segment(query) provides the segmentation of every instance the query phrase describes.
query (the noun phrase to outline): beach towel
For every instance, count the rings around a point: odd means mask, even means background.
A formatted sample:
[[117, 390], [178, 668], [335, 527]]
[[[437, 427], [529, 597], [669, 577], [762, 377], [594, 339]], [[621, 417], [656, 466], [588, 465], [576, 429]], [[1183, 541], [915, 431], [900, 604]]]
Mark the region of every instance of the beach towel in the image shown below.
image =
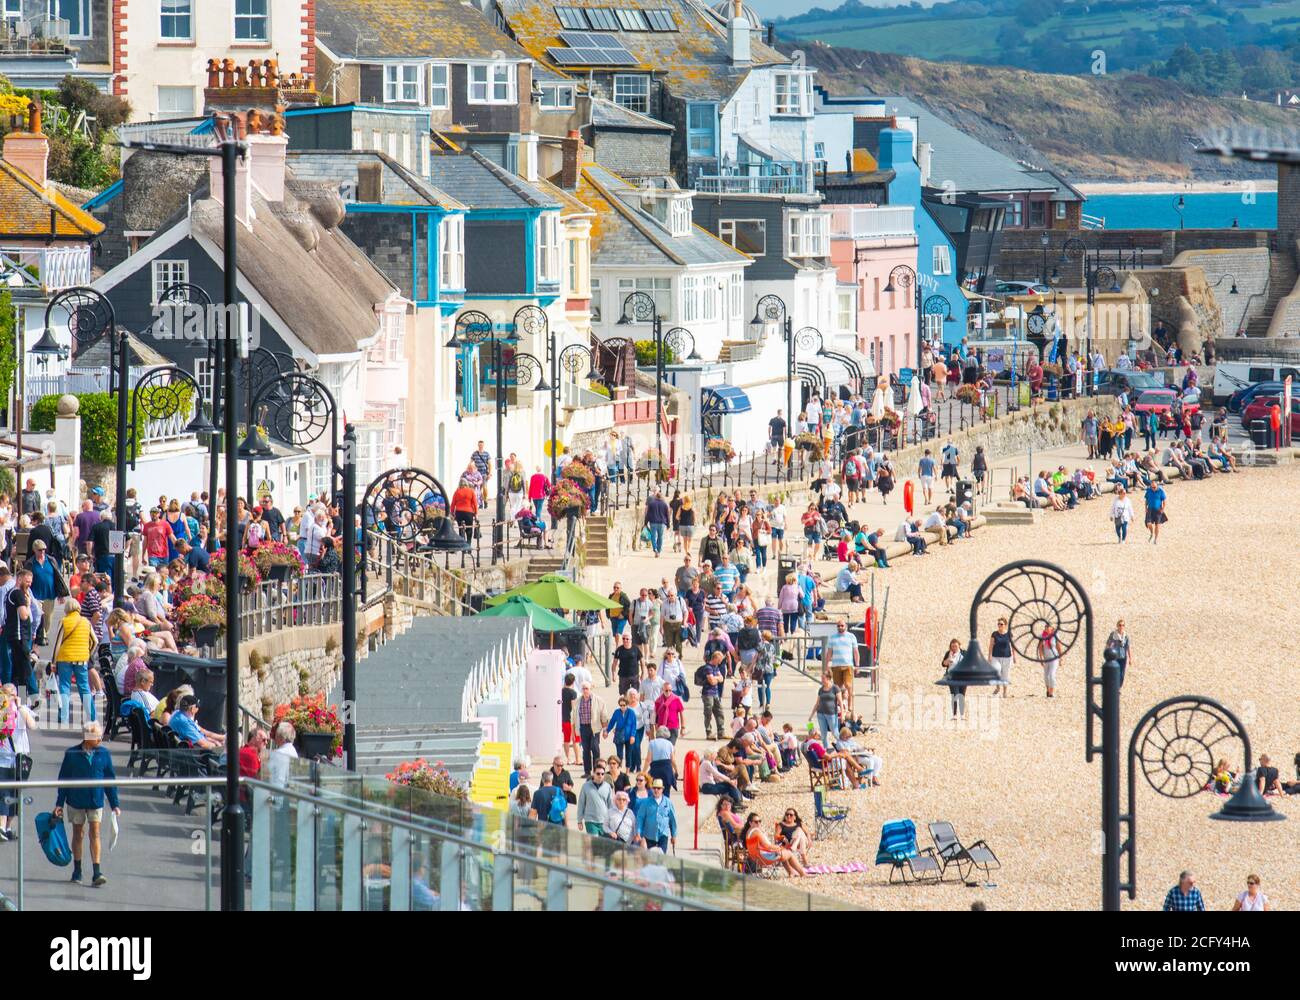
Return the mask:
[[809, 875], [817, 874], [845, 874], [869, 871], [869, 867], [865, 862], [854, 861], [843, 865], [811, 865], [804, 868]]

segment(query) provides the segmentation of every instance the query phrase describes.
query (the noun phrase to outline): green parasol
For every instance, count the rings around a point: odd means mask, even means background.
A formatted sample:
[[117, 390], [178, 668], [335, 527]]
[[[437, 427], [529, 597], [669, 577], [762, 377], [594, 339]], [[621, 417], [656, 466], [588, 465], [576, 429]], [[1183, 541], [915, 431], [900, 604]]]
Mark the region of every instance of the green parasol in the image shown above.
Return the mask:
[[517, 594], [479, 613], [484, 617], [520, 617], [527, 618], [531, 627], [536, 631], [551, 632], [562, 631], [578, 627], [563, 617], [538, 604], [526, 596]]
[[578, 585], [558, 574], [547, 574], [535, 582], [522, 585], [490, 599], [485, 603], [494, 607], [515, 596], [526, 597], [543, 608], [568, 611], [579, 610], [608, 610], [621, 606], [592, 591]]

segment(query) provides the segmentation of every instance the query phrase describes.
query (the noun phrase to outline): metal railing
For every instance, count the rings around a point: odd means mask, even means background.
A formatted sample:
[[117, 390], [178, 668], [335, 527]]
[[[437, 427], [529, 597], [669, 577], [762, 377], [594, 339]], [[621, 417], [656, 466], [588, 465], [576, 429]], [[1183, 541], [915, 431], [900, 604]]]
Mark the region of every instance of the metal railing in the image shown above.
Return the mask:
[[[309, 573], [299, 576], [291, 576], [283, 580], [263, 580], [244, 591], [240, 600], [240, 639], [246, 641], [288, 628], [336, 624], [342, 621], [342, 585], [340, 576], [332, 573]], [[213, 647], [212, 656], [219, 657], [225, 654], [224, 637], [219, 637]]]
[[1081, 229], [1090, 230], [1104, 230], [1105, 226], [1105, 217], [1096, 216], [1086, 213], [1081, 213], [1080, 220], [1080, 225]]
[[795, 161], [772, 161], [766, 163], [742, 164], [725, 168], [717, 174], [700, 174], [695, 181], [695, 189], [702, 194], [812, 194], [814, 189], [814, 176], [811, 163]]
[[831, 236], [835, 237], [861, 239], [895, 236], [915, 236], [913, 205], [900, 206], [885, 206], [835, 209], [832, 218]]

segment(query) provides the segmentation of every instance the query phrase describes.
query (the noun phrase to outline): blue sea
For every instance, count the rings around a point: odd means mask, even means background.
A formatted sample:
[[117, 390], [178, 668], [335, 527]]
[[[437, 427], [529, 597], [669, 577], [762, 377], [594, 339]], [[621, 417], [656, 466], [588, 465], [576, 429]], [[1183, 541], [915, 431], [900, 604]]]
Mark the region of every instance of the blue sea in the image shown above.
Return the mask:
[[[1182, 218], [1185, 228], [1208, 229], [1231, 228], [1235, 219], [1241, 228], [1256, 229], [1271, 229], [1276, 227], [1277, 195], [1274, 191], [1245, 194], [1239, 190], [1230, 192], [1200, 193], [1186, 193], [1182, 195], [1185, 202]], [[1177, 192], [1161, 194], [1130, 194], [1096, 195], [1088, 197], [1083, 209], [1086, 214], [1104, 218], [1106, 229], [1178, 229], [1180, 220], [1175, 204], [1180, 196]]]

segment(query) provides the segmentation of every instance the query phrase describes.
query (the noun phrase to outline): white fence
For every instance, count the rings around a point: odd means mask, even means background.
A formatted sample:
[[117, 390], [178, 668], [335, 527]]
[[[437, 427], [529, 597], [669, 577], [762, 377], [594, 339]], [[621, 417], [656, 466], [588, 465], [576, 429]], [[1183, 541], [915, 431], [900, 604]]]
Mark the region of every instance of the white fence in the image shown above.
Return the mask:
[[834, 212], [831, 231], [833, 236], [856, 238], [860, 239], [896, 236], [914, 236], [914, 208], [910, 206], [886, 206], [853, 208]]

